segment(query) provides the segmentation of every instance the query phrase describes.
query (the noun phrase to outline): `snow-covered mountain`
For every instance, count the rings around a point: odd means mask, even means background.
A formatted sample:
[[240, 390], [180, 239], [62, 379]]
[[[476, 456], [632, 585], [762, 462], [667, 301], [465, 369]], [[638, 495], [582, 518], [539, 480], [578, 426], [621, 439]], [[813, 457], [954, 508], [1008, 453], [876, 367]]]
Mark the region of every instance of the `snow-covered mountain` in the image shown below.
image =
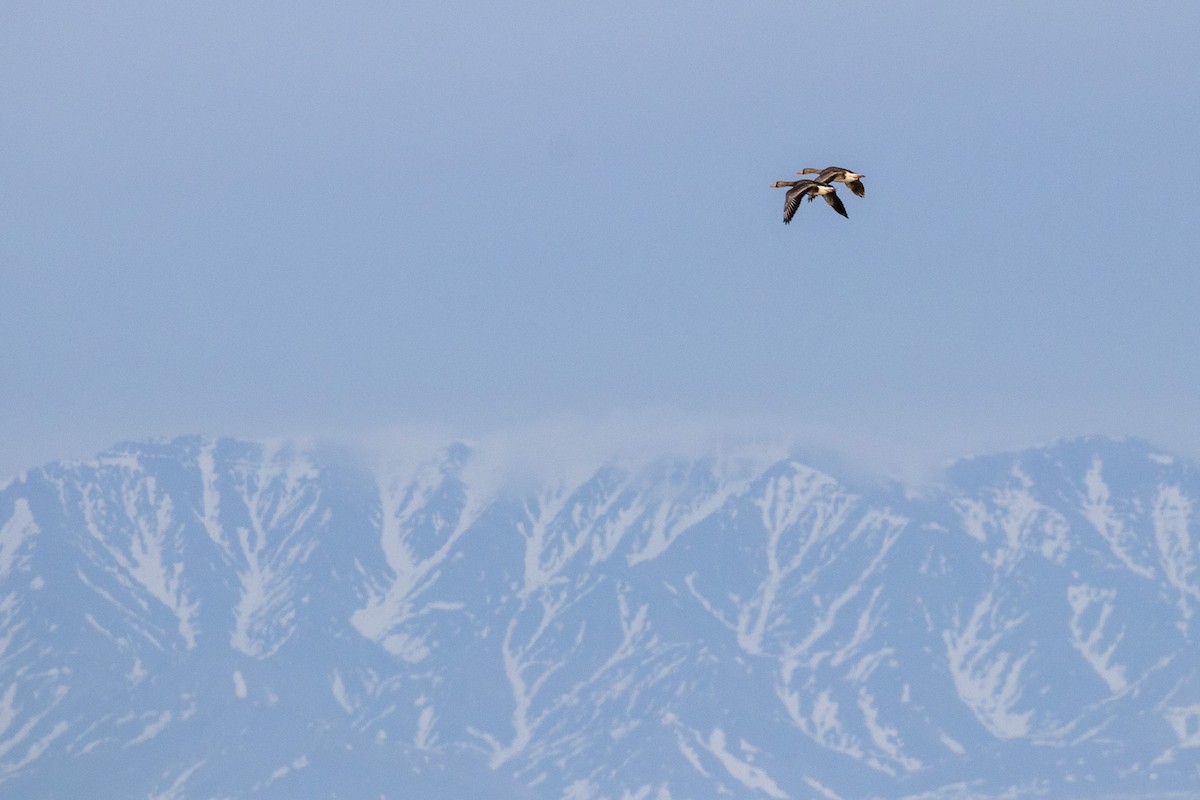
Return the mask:
[[1140, 443], [1093, 439], [961, 462], [933, 494], [841, 476], [806, 459], [740, 453], [614, 460], [520, 476], [505, 475], [482, 449], [454, 442], [427, 458], [399, 458], [379, 468], [336, 448], [192, 439], [119, 446], [88, 463], [55, 463], [23, 474], [0, 490], [0, 796], [18, 798], [562, 798], [566, 799], [1083, 797], [1193, 796], [1200, 787], [1200, 478], [1198, 466]]

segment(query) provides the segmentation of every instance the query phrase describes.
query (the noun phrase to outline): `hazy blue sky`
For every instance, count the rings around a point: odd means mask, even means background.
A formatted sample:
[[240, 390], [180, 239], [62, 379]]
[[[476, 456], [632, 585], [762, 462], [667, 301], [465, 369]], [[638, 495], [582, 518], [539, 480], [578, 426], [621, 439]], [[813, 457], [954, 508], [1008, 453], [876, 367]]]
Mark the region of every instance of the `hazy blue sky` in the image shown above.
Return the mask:
[[[894, 460], [926, 459], [1083, 433], [1138, 434], [1177, 451], [1200, 454], [1200, 101], [1200, 4], [1176, 2], [654, 3], [472, 2], [382, 3], [240, 2], [95, 4], [8, 0], [0, 21], [0, 476], [57, 457], [86, 455], [119, 439], [192, 433], [270, 436], [309, 432], [351, 435], [396, 424], [441, 425], [470, 435], [565, 414], [683, 413], [788, 426]], [[806, 203], [791, 226], [781, 224], [783, 191], [767, 188], [800, 168], [835, 163], [866, 173], [866, 199], [843, 193], [850, 220]]]

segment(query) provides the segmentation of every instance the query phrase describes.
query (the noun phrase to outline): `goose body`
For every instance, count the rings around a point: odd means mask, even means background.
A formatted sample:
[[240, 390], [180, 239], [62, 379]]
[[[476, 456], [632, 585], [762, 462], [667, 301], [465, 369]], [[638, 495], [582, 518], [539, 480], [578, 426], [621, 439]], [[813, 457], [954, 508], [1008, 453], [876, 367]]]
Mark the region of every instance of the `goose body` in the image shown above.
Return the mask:
[[823, 197], [830, 206], [838, 213], [844, 217], [849, 218], [845, 208], [831, 183], [808, 179], [793, 181], [780, 181], [773, 184], [772, 188], [790, 187], [785, 197], [784, 222], [789, 224], [803, 199], [807, 197], [810, 202], [817, 196]]
[[841, 167], [831, 166], [821, 170], [810, 168], [805, 168], [796, 174], [802, 175], [809, 174], [816, 175], [815, 181], [823, 183], [841, 182], [845, 184], [857, 197], [865, 197], [865, 188], [861, 180], [864, 176]]

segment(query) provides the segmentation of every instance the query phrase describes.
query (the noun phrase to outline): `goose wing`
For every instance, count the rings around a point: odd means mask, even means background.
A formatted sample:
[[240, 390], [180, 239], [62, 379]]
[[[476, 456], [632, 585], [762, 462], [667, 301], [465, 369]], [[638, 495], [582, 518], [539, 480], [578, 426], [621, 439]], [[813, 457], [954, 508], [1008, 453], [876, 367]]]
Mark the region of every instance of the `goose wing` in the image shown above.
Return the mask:
[[848, 215], [842, 202], [835, 192], [829, 192], [823, 195], [823, 196], [828, 204], [838, 213], [844, 217], [848, 218]]
[[846, 182], [847, 187], [858, 197], [865, 197], [865, 188], [861, 180], [854, 180]]
[[797, 186], [790, 189], [786, 192], [784, 215], [783, 220], [785, 224], [789, 224], [796, 212], [803, 198], [807, 193], [807, 186]]

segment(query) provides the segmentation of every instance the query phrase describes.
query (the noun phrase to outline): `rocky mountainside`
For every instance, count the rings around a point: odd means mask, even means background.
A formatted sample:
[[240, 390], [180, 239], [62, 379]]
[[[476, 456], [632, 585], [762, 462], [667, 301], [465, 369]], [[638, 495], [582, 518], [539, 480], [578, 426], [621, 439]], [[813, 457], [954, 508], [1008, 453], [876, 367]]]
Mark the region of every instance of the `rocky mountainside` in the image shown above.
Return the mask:
[[1094, 439], [960, 462], [932, 494], [841, 476], [804, 458], [744, 453], [607, 461], [526, 475], [506, 475], [479, 449], [461, 443], [378, 467], [335, 448], [190, 438], [119, 446], [88, 463], [56, 463], [22, 474], [0, 490], [0, 796], [36, 798], [541, 798], [635, 800], [758, 798], [1166, 797], [1200, 788], [1200, 470], [1143, 443]]

